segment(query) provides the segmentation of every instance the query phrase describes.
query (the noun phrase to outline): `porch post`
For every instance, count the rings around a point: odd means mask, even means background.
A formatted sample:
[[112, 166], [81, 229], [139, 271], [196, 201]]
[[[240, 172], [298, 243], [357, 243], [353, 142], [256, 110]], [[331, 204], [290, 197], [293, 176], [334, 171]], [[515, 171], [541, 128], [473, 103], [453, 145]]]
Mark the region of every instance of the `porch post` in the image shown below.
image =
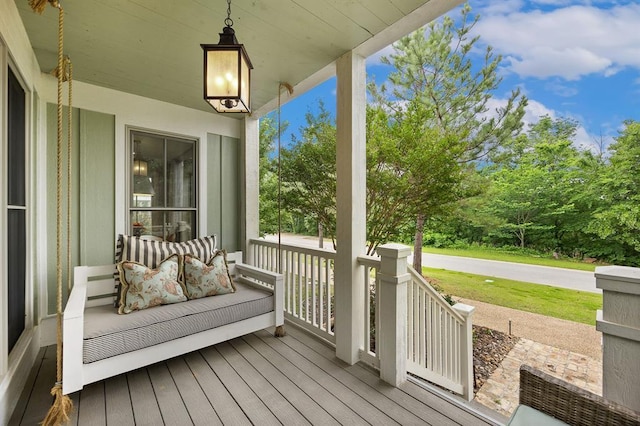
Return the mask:
[[244, 118], [244, 136], [242, 146], [241, 156], [243, 163], [241, 178], [242, 179], [241, 220], [240, 241], [243, 253], [244, 261], [250, 265], [253, 260], [249, 240], [259, 236], [259, 120], [249, 116]]
[[640, 268], [616, 266], [596, 267], [595, 273], [596, 279], [596, 287], [603, 289], [603, 309], [597, 312], [596, 330], [603, 332], [603, 397], [615, 401], [636, 411], [640, 411], [640, 274]]
[[390, 384], [397, 387], [406, 380], [407, 346], [407, 287], [412, 277], [407, 271], [407, 258], [411, 252], [411, 248], [404, 245], [391, 243], [380, 246], [376, 250], [381, 258], [381, 266], [378, 274], [379, 284], [379, 292], [377, 296], [379, 303], [379, 326], [376, 347], [380, 362], [380, 378]]
[[365, 291], [364, 286], [364, 278], [357, 263], [357, 256], [364, 253], [366, 241], [366, 203], [365, 199], [366, 187], [366, 127], [366, 83], [365, 58], [349, 51], [336, 62], [337, 86], [337, 146], [336, 150], [337, 172], [337, 230], [337, 251], [335, 263], [335, 322], [336, 356], [349, 364], [358, 363], [360, 350], [363, 346], [364, 334], [363, 328]]
[[451, 307], [465, 319], [461, 332], [460, 354], [461, 370], [461, 379], [463, 386], [463, 396], [467, 401], [471, 401], [474, 396], [474, 389], [473, 352], [473, 340], [472, 317], [475, 307], [461, 303], [457, 303]]

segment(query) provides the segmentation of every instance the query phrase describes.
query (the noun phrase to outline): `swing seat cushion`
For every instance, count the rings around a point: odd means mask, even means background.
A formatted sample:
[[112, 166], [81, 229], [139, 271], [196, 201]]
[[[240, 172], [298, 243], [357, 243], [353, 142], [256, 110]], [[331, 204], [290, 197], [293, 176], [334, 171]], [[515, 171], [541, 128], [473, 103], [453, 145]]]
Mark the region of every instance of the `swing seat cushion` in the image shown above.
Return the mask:
[[234, 293], [202, 298], [133, 312], [127, 315], [118, 315], [110, 304], [85, 309], [83, 347], [83, 363], [90, 363], [172, 340], [274, 311], [274, 293], [238, 282]]

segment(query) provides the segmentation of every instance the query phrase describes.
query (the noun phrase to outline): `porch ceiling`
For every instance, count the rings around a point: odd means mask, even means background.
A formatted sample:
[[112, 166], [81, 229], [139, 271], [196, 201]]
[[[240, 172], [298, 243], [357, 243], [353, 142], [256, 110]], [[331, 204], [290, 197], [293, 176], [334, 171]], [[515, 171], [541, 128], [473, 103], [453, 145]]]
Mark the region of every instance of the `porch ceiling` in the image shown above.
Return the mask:
[[[226, 17], [226, 2], [222, 0], [61, 0], [65, 10], [65, 51], [73, 61], [74, 79], [88, 83], [205, 111], [213, 111], [202, 99], [202, 56], [201, 43], [217, 43]], [[323, 69], [349, 50], [375, 39], [369, 50], [360, 54], [368, 55], [394, 41], [400, 36], [429, 21], [462, 0], [233, 0], [232, 16], [239, 41], [245, 45], [254, 66], [252, 77], [252, 110], [258, 110], [277, 97], [279, 81], [285, 81], [296, 85]], [[26, 0], [15, 0], [42, 71], [48, 72], [55, 67], [57, 47], [57, 12], [49, 6], [42, 16], [32, 12]]]

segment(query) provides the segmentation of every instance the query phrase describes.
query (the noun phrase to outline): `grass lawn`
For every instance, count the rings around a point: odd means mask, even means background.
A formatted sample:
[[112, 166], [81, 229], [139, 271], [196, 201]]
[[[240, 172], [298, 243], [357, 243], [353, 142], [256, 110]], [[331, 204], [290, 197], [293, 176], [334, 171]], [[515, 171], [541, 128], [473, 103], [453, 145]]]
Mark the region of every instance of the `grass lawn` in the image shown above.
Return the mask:
[[591, 325], [595, 325], [596, 310], [602, 309], [602, 295], [598, 294], [504, 279], [450, 271], [439, 269], [423, 268], [423, 274], [429, 278], [434, 279], [444, 292], [454, 297], [459, 297], [563, 319]]
[[594, 271], [597, 265], [569, 259], [555, 259], [551, 257], [535, 256], [508, 252], [486, 248], [476, 248], [464, 249], [444, 248], [424, 247], [422, 252], [429, 253], [456, 256], [494, 260], [519, 263], [547, 266], [588, 271]]

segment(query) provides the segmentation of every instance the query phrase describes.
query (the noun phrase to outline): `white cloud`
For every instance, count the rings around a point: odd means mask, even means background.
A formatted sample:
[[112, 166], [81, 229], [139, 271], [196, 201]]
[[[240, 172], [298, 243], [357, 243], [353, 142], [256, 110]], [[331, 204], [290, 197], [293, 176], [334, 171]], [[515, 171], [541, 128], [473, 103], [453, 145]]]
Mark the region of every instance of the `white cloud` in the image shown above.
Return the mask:
[[568, 4], [567, 0], [539, 0], [535, 2], [540, 6], [546, 6], [545, 10], [523, 11], [521, 1], [506, 2], [513, 6], [520, 6], [520, 11], [503, 5], [502, 10], [491, 6], [480, 8], [479, 12], [482, 17], [474, 29], [475, 33], [481, 35], [481, 41], [494, 47], [495, 51], [503, 55], [508, 70], [522, 77], [532, 77], [545, 78], [556, 76], [569, 80], [576, 80], [586, 75], [598, 73], [608, 77], [627, 67], [640, 68], [640, 4], [617, 5], [609, 8], [598, 8], [587, 5], [572, 5], [549, 10], [549, 6], [562, 6]]
[[474, 13], [477, 7], [482, 8], [482, 15], [486, 14], [493, 15], [509, 14], [521, 10], [524, 5], [525, 4], [523, 0], [504, 0], [502, 1], [488, 0], [473, 1]]
[[[535, 124], [544, 116], [548, 116], [552, 119], [556, 119], [562, 117], [571, 118], [554, 110], [535, 100], [529, 99], [523, 119], [523, 131], [527, 131], [531, 125]], [[588, 149], [595, 153], [599, 151], [598, 145], [601, 137], [606, 148], [613, 140], [613, 137], [607, 134], [599, 135], [590, 134], [583, 125], [578, 124], [575, 137], [573, 139], [573, 145], [582, 149]], [[507, 103], [507, 99], [495, 98], [491, 98], [487, 104], [488, 110], [484, 115], [488, 118], [496, 115], [495, 111], [499, 108], [503, 108]], [[577, 120], [579, 124], [581, 120]]]
[[523, 118], [524, 126], [525, 131], [529, 126], [538, 122], [542, 116], [548, 116], [553, 119], [557, 117], [556, 111], [550, 109], [543, 104], [535, 100], [529, 99], [527, 107], [525, 109], [525, 114]]

